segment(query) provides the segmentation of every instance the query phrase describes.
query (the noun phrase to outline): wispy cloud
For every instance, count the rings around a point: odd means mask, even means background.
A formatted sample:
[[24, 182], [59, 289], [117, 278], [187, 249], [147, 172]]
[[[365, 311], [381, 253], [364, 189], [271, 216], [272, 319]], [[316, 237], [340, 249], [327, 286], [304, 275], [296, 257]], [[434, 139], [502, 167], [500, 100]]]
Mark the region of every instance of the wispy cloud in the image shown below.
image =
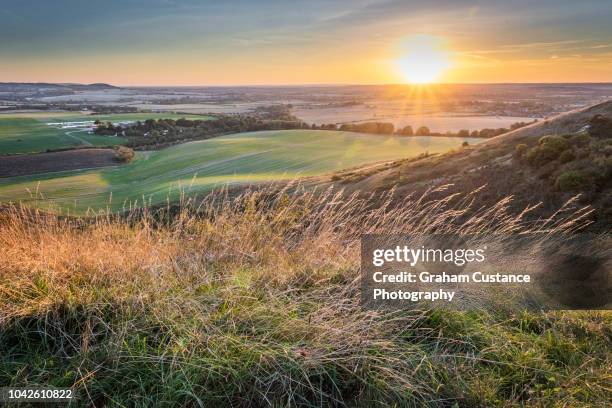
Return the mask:
[[500, 48], [505, 49], [518, 49], [541, 48], [555, 48], [562, 47], [567, 45], [571, 45], [584, 43], [590, 40], [586, 39], [576, 39], [574, 40], [566, 40], [546, 42], [534, 42], [515, 44], [501, 45]]
[[[367, 76], [368, 68], [373, 81], [384, 77], [385, 61], [397, 57], [402, 39], [417, 34], [426, 34], [446, 39], [453, 56], [481, 67], [510, 66], [526, 61], [545, 61], [548, 65], [557, 60], [570, 59], [577, 67], [581, 60], [603, 58], [612, 47], [612, 9], [605, 0], [538, 0], [490, 0], [297, 0], [293, 1], [269, 0], [107, 0], [103, 2], [86, 2], [79, 0], [0, 0], [0, 58], [5, 66], [24, 65], [47, 72], [85, 72], [93, 61], [119, 61], [124, 69], [146, 70], [158, 76], [182, 75], [178, 72], [198, 72], [204, 78], [212, 72], [237, 72], [255, 78], [262, 73], [256, 67], [265, 67], [270, 77], [290, 77], [295, 72], [322, 76], [330, 75], [329, 81], [355, 81]], [[97, 70], [113, 75], [117, 72], [116, 64], [97, 66]], [[21, 73], [16, 67], [11, 77], [18, 78]], [[157, 68], [170, 66], [176, 71]]]

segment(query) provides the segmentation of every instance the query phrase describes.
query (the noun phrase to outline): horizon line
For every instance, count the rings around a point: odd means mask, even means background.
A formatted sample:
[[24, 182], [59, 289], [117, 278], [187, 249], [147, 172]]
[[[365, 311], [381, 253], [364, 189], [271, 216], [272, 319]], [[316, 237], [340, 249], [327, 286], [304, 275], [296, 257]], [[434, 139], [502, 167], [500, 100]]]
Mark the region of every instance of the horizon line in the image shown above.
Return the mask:
[[1, 85], [12, 84], [21, 84], [32, 85], [41, 84], [64, 85], [81, 85], [85, 86], [100, 85], [107, 85], [119, 88], [147, 88], [152, 87], [175, 88], [220, 87], [292, 87], [336, 86], [338, 87], [351, 86], [407, 86], [418, 87], [456, 85], [612, 85], [612, 80], [610, 81], [546, 82], [538, 81], [516, 82], [443, 82], [421, 83], [317, 83], [293, 83], [271, 84], [262, 83], [260, 84], [191, 84], [181, 85], [159, 84], [115, 84], [108, 82], [93, 82], [89, 83], [79, 82], [61, 82], [39, 81], [16, 81], [0, 82]]

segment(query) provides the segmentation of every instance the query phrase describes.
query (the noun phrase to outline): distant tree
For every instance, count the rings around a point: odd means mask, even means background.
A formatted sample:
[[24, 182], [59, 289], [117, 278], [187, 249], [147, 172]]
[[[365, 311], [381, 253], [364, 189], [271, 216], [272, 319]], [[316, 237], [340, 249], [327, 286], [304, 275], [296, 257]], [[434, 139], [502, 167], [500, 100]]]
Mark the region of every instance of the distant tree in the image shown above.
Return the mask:
[[[184, 118], [179, 118], [181, 119], [176, 120], [175, 125], [181, 127], [193, 127], [194, 125], [193, 121], [188, 120]], [[148, 120], [144, 123], [146, 123], [150, 120]]]
[[145, 119], [144, 125], [147, 130], [152, 129], [155, 125], [155, 120], [151, 119], [147, 119], [146, 121]]
[[457, 134], [458, 137], [469, 137], [470, 133], [469, 130], [465, 129], [461, 129]]
[[402, 129], [398, 129], [397, 133], [400, 135], [407, 136], [413, 136], [414, 134], [414, 132], [412, 126], [408, 125], [406, 127], [405, 125]]
[[529, 124], [530, 123], [522, 122], [516, 122], [510, 125], [510, 130], [515, 130], [525, 126]]
[[134, 151], [130, 148], [124, 146], [120, 146], [115, 150], [114, 159], [114, 160], [119, 162], [126, 163], [130, 162], [134, 157], [135, 155]]
[[418, 128], [415, 134], [418, 136], [427, 136], [431, 133], [429, 128], [425, 126], [422, 126]]
[[497, 136], [506, 133], [509, 131], [507, 128], [497, 128], [494, 133], [496, 137]]
[[364, 122], [366, 123], [350, 124], [343, 124], [339, 127], [341, 131], [349, 131], [365, 133], [378, 134], [393, 134], [394, 130], [394, 126], [392, 123], [380, 122]]
[[485, 129], [481, 129], [479, 133], [479, 137], [484, 138], [489, 138], [495, 136], [495, 131], [494, 129], [486, 128]]
[[377, 133], [384, 134], [393, 134], [394, 130], [394, 125], [391, 123], [380, 123], [376, 124], [378, 125]]

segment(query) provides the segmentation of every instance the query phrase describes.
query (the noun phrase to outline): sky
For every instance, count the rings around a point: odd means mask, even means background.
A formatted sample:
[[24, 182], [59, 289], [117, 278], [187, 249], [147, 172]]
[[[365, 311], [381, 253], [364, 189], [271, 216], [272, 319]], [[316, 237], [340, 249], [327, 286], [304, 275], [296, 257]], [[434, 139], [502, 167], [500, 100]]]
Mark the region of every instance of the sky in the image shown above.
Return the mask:
[[436, 81], [457, 83], [554, 82], [612, 82], [612, 0], [508, 0], [504, 1], [450, 0], [327, 0], [267, 1], [125, 0], [86, 1], [78, 0], [0, 0], [0, 82], [67, 82], [84, 83], [103, 82], [119, 85], [218, 85], [347, 84], [401, 83], [408, 80], [402, 60], [416, 37], [432, 40], [448, 62]]

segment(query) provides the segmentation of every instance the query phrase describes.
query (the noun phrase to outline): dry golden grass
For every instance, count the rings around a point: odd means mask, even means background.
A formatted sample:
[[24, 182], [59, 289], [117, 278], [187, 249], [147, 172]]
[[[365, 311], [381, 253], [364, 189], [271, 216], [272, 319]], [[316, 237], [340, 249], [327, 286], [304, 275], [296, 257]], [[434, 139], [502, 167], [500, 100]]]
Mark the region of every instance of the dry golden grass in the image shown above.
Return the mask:
[[160, 406], [408, 406], [547, 405], [560, 400], [562, 405], [596, 404], [610, 398], [610, 314], [602, 312], [532, 314], [528, 313], [415, 311], [377, 312], [362, 309], [359, 304], [359, 247], [362, 233], [429, 233], [492, 234], [542, 231], [569, 232], [585, 226], [588, 209], [575, 209], [573, 201], [549, 219], [528, 223], [506, 211], [510, 198], [491, 208], [477, 209], [477, 192], [431, 201], [429, 195], [393, 200], [393, 191], [382, 197], [360, 197], [330, 190], [313, 194], [292, 185], [283, 190], [250, 191], [233, 198], [225, 192], [212, 194], [200, 202], [185, 199], [179, 208], [145, 209], [126, 215], [104, 215], [87, 219], [63, 218], [13, 206], [0, 213], [0, 384], [16, 386], [54, 385], [75, 387], [79, 398], [75, 405]]

